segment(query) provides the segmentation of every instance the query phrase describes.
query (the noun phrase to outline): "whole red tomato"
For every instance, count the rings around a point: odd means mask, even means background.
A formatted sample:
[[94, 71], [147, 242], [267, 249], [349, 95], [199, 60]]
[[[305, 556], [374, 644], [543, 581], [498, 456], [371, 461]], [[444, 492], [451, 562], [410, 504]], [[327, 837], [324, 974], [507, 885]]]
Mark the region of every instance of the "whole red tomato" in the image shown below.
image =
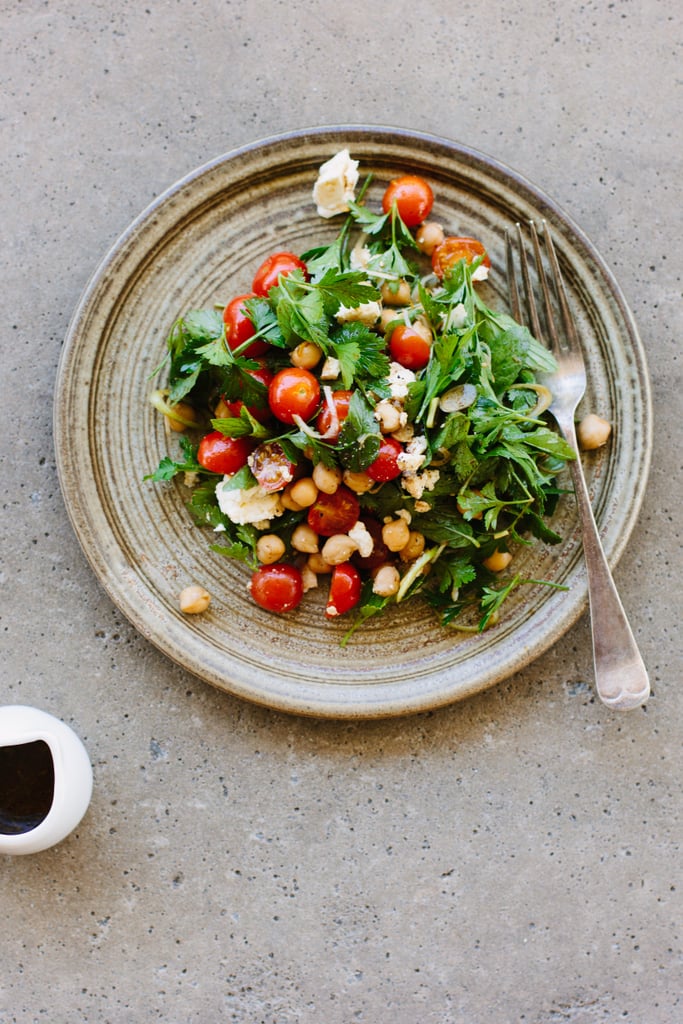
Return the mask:
[[316, 420], [316, 426], [318, 431], [328, 443], [333, 443], [338, 440], [342, 425], [348, 414], [350, 402], [353, 392], [346, 390], [339, 390], [331, 393], [331, 399], [334, 409], [334, 416], [328, 401], [324, 402]]
[[469, 265], [476, 257], [483, 256], [483, 266], [491, 267], [491, 261], [482, 243], [477, 239], [465, 236], [448, 236], [434, 251], [432, 255], [432, 265], [434, 272], [439, 278], [443, 278], [447, 271], [463, 258]]
[[378, 455], [366, 470], [367, 475], [372, 479], [378, 482], [387, 482], [399, 476], [402, 471], [398, 463], [398, 456], [405, 450], [400, 442], [390, 437], [383, 437]]
[[401, 219], [409, 227], [415, 227], [427, 218], [432, 208], [434, 199], [432, 189], [426, 180], [416, 175], [404, 175], [391, 181], [384, 194], [382, 202], [383, 211], [388, 214], [395, 202]]
[[427, 339], [412, 327], [401, 324], [392, 330], [389, 339], [389, 350], [391, 358], [403, 366], [414, 371], [418, 371], [424, 368], [430, 360], [431, 346]]
[[254, 445], [250, 439], [244, 437], [236, 438], [227, 437], [219, 432], [215, 431], [204, 436], [200, 441], [197, 454], [197, 460], [202, 467], [212, 472], [222, 474], [234, 474], [245, 465]]
[[[244, 307], [246, 301], [256, 297], [256, 293], [252, 292], [233, 298], [226, 306], [223, 313], [223, 319], [226, 326], [226, 338], [229, 348], [234, 351], [245, 343], [257, 332]], [[268, 350], [269, 346], [263, 339], [257, 339], [243, 350], [240, 354], [250, 358], [262, 355]]]
[[254, 601], [266, 610], [278, 613], [284, 613], [292, 610], [298, 606], [303, 596], [303, 581], [301, 572], [294, 566], [284, 563], [275, 563], [268, 565], [262, 565], [254, 573], [248, 587]]
[[362, 581], [359, 571], [349, 562], [338, 564], [333, 568], [325, 614], [330, 619], [346, 613], [358, 604], [361, 597]]
[[360, 508], [356, 494], [342, 484], [333, 494], [319, 492], [315, 502], [309, 509], [307, 515], [307, 523], [318, 535], [327, 537], [340, 533], [345, 533], [354, 526], [358, 519]]
[[271, 288], [278, 284], [280, 276], [286, 276], [294, 270], [300, 269], [308, 280], [308, 274], [306, 264], [291, 252], [278, 252], [267, 257], [256, 272], [252, 284], [253, 291], [256, 295], [265, 297]]
[[318, 407], [320, 399], [320, 386], [316, 377], [308, 370], [296, 367], [286, 367], [275, 374], [269, 386], [268, 397], [270, 409], [279, 420], [290, 425], [295, 423], [294, 417], [298, 416], [307, 421]]

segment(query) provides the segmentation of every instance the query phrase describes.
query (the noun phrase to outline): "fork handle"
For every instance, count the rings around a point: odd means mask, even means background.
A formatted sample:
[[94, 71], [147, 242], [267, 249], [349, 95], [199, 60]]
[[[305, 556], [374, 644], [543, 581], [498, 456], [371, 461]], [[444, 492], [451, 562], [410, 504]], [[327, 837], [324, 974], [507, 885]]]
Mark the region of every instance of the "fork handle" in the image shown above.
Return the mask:
[[[602, 702], [612, 708], [622, 710], [635, 708], [645, 703], [650, 693], [649, 678], [620, 599], [602, 547], [591, 505], [579, 455], [570, 463], [582, 529], [591, 619], [596, 690]], [[579, 452], [573, 423], [564, 425], [565, 439]]]

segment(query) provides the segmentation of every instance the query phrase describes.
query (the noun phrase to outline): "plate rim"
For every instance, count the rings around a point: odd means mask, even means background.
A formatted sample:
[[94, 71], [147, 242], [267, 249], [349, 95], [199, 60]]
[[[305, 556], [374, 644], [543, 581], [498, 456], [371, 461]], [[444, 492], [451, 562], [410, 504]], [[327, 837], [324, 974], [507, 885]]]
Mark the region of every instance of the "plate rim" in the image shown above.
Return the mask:
[[[236, 147], [199, 165], [166, 188], [133, 219], [106, 252], [90, 276], [70, 319], [57, 368], [53, 428], [58, 477], [67, 512], [85, 557], [111, 600], [143, 636], [184, 669], [229, 694], [272, 709], [321, 718], [344, 718], [365, 719], [391, 717], [421, 712], [454, 703], [499, 683], [543, 655], [580, 618], [587, 604], [587, 590], [584, 586], [560, 624], [547, 638], [541, 638], [532, 652], [519, 652], [482, 683], [473, 683], [456, 691], [444, 691], [385, 697], [386, 684], [336, 684], [333, 689], [342, 690], [344, 699], [330, 699], [331, 690], [327, 686], [324, 701], [302, 688], [298, 694], [263, 695], [259, 691], [212, 677], [174, 656], [161, 640], [139, 625], [108, 573], [102, 572], [83, 535], [78, 505], [68, 491], [68, 462], [64, 449], [65, 426], [61, 400], [65, 387], [65, 377], [78, 342], [78, 326], [112, 263], [162, 208], [199, 179], [228, 163], [270, 148], [307, 138], [380, 137], [409, 146], [421, 143], [449, 150], [456, 158], [473, 162], [547, 207], [570, 234], [572, 242], [595, 265], [628, 330], [629, 340], [638, 368], [640, 408], [645, 436], [640, 465], [630, 498], [631, 506], [626, 528], [609, 549], [608, 562], [614, 568], [627, 545], [643, 503], [651, 463], [653, 439], [652, 398], [646, 355], [635, 319], [616, 278], [602, 256], [583, 230], [545, 191], [515, 169], [471, 146], [434, 134], [384, 125], [341, 124], [316, 126], [282, 132]], [[353, 690], [355, 701], [346, 699]]]

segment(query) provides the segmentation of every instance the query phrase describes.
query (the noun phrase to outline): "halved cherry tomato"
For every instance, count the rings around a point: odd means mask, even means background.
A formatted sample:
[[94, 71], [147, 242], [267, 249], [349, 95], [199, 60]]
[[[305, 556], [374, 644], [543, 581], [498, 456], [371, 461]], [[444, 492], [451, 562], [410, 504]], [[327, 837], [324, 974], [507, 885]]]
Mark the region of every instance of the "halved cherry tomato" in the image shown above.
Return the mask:
[[309, 419], [318, 406], [320, 399], [320, 386], [316, 377], [306, 369], [295, 367], [286, 367], [276, 373], [269, 386], [268, 398], [270, 407], [275, 416], [284, 423], [294, 424], [294, 416], [299, 416], [304, 420]]
[[389, 350], [391, 358], [403, 366], [414, 371], [422, 370], [429, 362], [431, 351], [431, 345], [425, 337], [413, 328], [404, 324], [400, 324], [392, 330], [389, 339]]
[[439, 278], [443, 278], [446, 273], [454, 264], [463, 258], [469, 265], [476, 257], [483, 256], [483, 265], [487, 268], [491, 266], [491, 261], [482, 243], [475, 238], [467, 237], [448, 236], [434, 251], [432, 255], [432, 265], [434, 272]]
[[[247, 407], [250, 414], [259, 422], [267, 422], [272, 416], [272, 412], [267, 404], [267, 395], [264, 395], [264, 406], [259, 406], [251, 405]], [[247, 370], [246, 372], [255, 379], [261, 382], [267, 390], [273, 378], [272, 373], [264, 364], [257, 369]], [[223, 399], [227, 415], [231, 417], [239, 417], [241, 409], [244, 404], [240, 399], [230, 401]]]
[[332, 618], [346, 613], [358, 604], [360, 600], [362, 583], [360, 573], [349, 561], [338, 565], [333, 568], [327, 604], [325, 614], [327, 618]]
[[248, 461], [249, 466], [254, 476], [262, 488], [269, 493], [284, 489], [294, 478], [296, 469], [295, 464], [288, 459], [279, 443], [275, 442], [264, 442], [256, 447], [249, 456]]
[[255, 602], [268, 611], [279, 613], [291, 611], [299, 605], [303, 596], [303, 581], [301, 572], [294, 566], [284, 563], [275, 563], [268, 565], [262, 565], [255, 571], [249, 584], [248, 588]]
[[291, 252], [278, 252], [266, 258], [256, 272], [252, 284], [252, 288], [256, 295], [265, 297], [271, 288], [278, 284], [280, 276], [286, 276], [296, 269], [301, 270], [308, 281], [308, 274], [306, 264]]
[[331, 393], [331, 400], [335, 411], [334, 415], [327, 401], [324, 402], [316, 420], [316, 428], [328, 443], [332, 444], [337, 441], [344, 421], [348, 415], [349, 405], [353, 392], [345, 390], [339, 390]]
[[340, 533], [345, 533], [354, 526], [358, 519], [360, 508], [356, 494], [342, 484], [333, 494], [319, 492], [315, 502], [309, 509], [307, 515], [307, 523], [318, 535], [327, 537]]
[[[257, 294], [253, 292], [238, 296], [231, 300], [224, 309], [223, 318], [226, 328], [226, 339], [230, 349], [235, 350], [246, 342], [257, 332], [253, 322], [249, 318], [244, 307], [246, 300], [255, 298]], [[265, 353], [270, 346], [262, 339], [258, 339], [244, 349], [240, 354], [250, 358], [256, 357]]]
[[237, 438], [226, 437], [217, 430], [204, 436], [200, 441], [197, 454], [197, 460], [202, 467], [213, 472], [223, 474], [233, 474], [244, 466], [253, 448], [253, 442], [248, 438], [243, 437]]
[[383, 212], [389, 213], [395, 201], [400, 216], [407, 227], [415, 227], [427, 218], [432, 208], [434, 199], [432, 189], [426, 180], [416, 175], [404, 175], [391, 181], [384, 194], [382, 204]]
[[378, 482], [387, 482], [399, 476], [402, 471], [398, 463], [398, 456], [405, 450], [400, 442], [390, 437], [383, 437], [378, 455], [366, 470], [367, 475], [372, 479]]

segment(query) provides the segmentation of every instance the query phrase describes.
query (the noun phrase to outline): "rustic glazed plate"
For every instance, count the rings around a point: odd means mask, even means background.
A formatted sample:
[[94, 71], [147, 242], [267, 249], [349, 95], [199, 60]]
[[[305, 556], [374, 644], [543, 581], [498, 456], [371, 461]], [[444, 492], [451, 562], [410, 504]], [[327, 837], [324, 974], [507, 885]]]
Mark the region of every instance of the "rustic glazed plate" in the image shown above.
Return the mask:
[[[500, 624], [481, 635], [464, 635], [441, 627], [433, 612], [418, 602], [394, 609], [357, 633], [345, 649], [338, 644], [349, 624], [324, 620], [324, 593], [310, 593], [300, 608], [282, 618], [255, 607], [246, 591], [249, 570], [210, 551], [214, 536], [192, 525], [178, 486], [142, 482], [164, 455], [177, 453], [177, 436], [166, 434], [163, 420], [148, 404], [152, 372], [163, 359], [168, 328], [184, 311], [225, 301], [249, 289], [254, 270], [265, 256], [280, 249], [302, 252], [335, 236], [341, 220], [323, 221], [310, 197], [319, 165], [344, 146], [360, 161], [361, 174], [375, 176], [366, 200], [377, 209], [386, 183], [400, 172], [420, 173], [432, 183], [436, 198], [433, 215], [452, 233], [480, 237], [491, 255], [494, 271], [485, 296], [490, 305], [504, 307], [504, 232], [518, 221], [545, 218], [553, 233], [585, 347], [590, 386], [583, 408], [604, 415], [615, 426], [609, 447], [584, 459], [596, 516], [610, 564], [616, 563], [633, 528], [646, 486], [652, 431], [649, 388], [644, 355], [633, 319], [614, 279], [589, 241], [546, 195], [508, 168], [463, 146], [433, 136], [386, 128], [338, 127], [287, 134], [234, 151], [198, 169], [163, 194], [125, 232], [94, 274], [70, 325], [58, 373], [55, 430], [60, 481], [73, 526], [91, 566], [112, 600], [146, 638], [184, 668], [227, 692], [277, 709], [324, 717], [379, 717], [425, 710], [466, 697], [505, 678], [546, 651], [578, 619], [588, 599], [575, 506], [571, 496], [562, 500], [552, 524], [565, 538], [557, 547], [536, 546], [517, 555], [516, 570], [528, 578], [553, 580], [569, 589], [523, 586], [511, 597]], [[199, 582], [213, 595], [210, 610], [202, 616], [181, 616], [176, 602], [181, 588]]]

